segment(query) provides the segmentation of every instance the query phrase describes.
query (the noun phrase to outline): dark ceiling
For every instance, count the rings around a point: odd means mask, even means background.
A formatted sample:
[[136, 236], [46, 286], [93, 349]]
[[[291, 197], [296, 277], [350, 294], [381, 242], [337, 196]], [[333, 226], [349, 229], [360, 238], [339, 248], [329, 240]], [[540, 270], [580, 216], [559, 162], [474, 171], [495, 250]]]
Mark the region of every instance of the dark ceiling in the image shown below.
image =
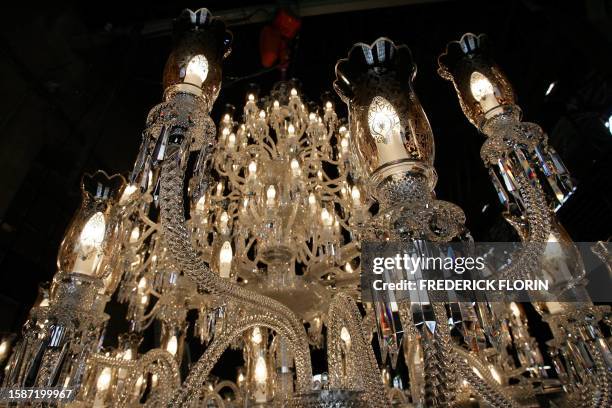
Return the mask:
[[[76, 1], [62, 4], [48, 2], [37, 7], [21, 2], [3, 10], [0, 39], [2, 94], [0, 114], [0, 273], [3, 283], [0, 289], [0, 330], [17, 330], [35, 297], [37, 284], [53, 277], [57, 249], [67, 223], [79, 203], [79, 175], [97, 169], [125, 173], [130, 170], [140, 142], [140, 135], [148, 109], [160, 101], [162, 68], [172, 43], [167, 24], [185, 7], [204, 7], [230, 17], [234, 36], [233, 52], [225, 66], [225, 83], [214, 114], [226, 103], [241, 104], [248, 81], [259, 82], [264, 91], [280, 78], [276, 69], [245, 80], [240, 79], [262, 71], [259, 59], [259, 32], [274, 15], [275, 4], [254, 5], [254, 1], [175, 2], [164, 5]], [[494, 44], [497, 59], [515, 85], [526, 119], [541, 124], [579, 183], [577, 192], [558, 213], [575, 241], [607, 240], [612, 234], [611, 136], [603, 121], [612, 113], [612, 0], [560, 2], [556, 1], [327, 1], [283, 1], [283, 5], [303, 15], [302, 28], [293, 44], [288, 74], [301, 80], [305, 94], [315, 101], [331, 89], [335, 61], [345, 56], [353, 42], [371, 42], [381, 35], [410, 46], [420, 67], [415, 86], [433, 127], [436, 140], [436, 167], [439, 173], [438, 196], [463, 206], [476, 239], [499, 239], [509, 236], [500, 217], [494, 193], [478, 156], [483, 139], [464, 119], [450, 85], [436, 75], [436, 58], [447, 42], [468, 31], [488, 33]], [[363, 10], [313, 15], [314, 14], [359, 8]], [[550, 95], [544, 95], [551, 82], [557, 83]], [[409, 5], [393, 7], [382, 6], [401, 3]]]

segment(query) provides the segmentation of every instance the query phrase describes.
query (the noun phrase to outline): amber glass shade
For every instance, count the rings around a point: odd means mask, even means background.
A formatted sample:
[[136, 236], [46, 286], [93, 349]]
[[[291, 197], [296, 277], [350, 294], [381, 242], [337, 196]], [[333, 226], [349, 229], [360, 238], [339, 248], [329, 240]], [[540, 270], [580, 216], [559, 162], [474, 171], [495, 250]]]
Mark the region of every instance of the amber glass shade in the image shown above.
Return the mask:
[[348, 54], [348, 58], [340, 60], [336, 65], [336, 77], [334, 88], [343, 101], [348, 105], [350, 128], [353, 139], [353, 152], [364, 176], [370, 178], [375, 184], [387, 176], [406, 171], [415, 166], [431, 168], [434, 157], [434, 143], [430, 125], [412, 85], [416, 70], [409, 48], [404, 45], [398, 46], [386, 38], [380, 38], [371, 45], [359, 43], [354, 45]]
[[487, 39], [485, 34], [477, 35], [468, 32], [457, 41], [453, 41], [448, 44], [446, 50], [438, 58], [438, 72], [443, 78], [453, 82], [461, 106], [467, 118], [476, 126], [480, 128], [486, 119], [508, 110], [519, 111], [515, 106], [515, 95], [511, 85], [505, 75], [492, 59], [488, 52]]
[[104, 171], [98, 171], [92, 175], [87, 174], [82, 177], [81, 187], [82, 193], [82, 204], [75, 214], [61, 244], [58, 256], [58, 264], [59, 272], [69, 273], [75, 272], [95, 277], [104, 277], [111, 272], [112, 264], [111, 260], [119, 251], [118, 245], [120, 245], [119, 235], [121, 231], [119, 223], [120, 217], [113, 212], [113, 207], [118, 201], [126, 185], [124, 178], [120, 175], [108, 176]]
[[178, 90], [205, 96], [207, 100], [214, 101], [219, 93], [222, 75], [222, 61], [229, 54], [232, 37], [222, 21], [216, 18], [206, 9], [192, 11], [186, 8], [174, 22], [174, 47], [166, 63], [163, 78], [164, 87], [167, 93]]

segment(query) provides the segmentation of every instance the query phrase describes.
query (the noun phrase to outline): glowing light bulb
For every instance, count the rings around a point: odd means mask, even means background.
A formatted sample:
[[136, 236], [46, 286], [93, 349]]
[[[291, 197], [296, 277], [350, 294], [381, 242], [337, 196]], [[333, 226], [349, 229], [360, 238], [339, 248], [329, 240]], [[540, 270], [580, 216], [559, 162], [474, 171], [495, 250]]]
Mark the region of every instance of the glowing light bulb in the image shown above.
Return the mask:
[[127, 349], [123, 354], [122, 359], [127, 360], [131, 360], [133, 356], [132, 354], [132, 350], [131, 349]]
[[272, 185], [271, 184], [268, 188], [266, 193], [267, 197], [267, 205], [269, 206], [273, 206], [275, 205], [276, 191], [275, 187]]
[[321, 220], [322, 222], [325, 227], [330, 227], [333, 225], [334, 221], [332, 216], [326, 208], [322, 208], [321, 213]]
[[370, 131], [375, 139], [377, 143], [390, 144], [393, 134], [394, 133], [399, 134], [401, 129], [400, 124], [399, 117], [392, 104], [384, 98], [380, 96], [373, 97], [373, 99], [368, 110], [368, 123]]
[[200, 214], [204, 213], [206, 206], [206, 194], [204, 193], [198, 200], [196, 204], [195, 209], [198, 214]]
[[297, 90], [294, 88], [293, 87], [290, 91], [290, 95], [293, 97], [297, 96], [298, 94]]
[[132, 196], [136, 191], [138, 187], [134, 184], [130, 184], [125, 187], [125, 188], [119, 200], [119, 205], [124, 205], [131, 201], [132, 197]]
[[325, 107], [327, 110], [331, 110], [333, 106], [334, 105], [330, 102], [332, 101], [327, 101], [325, 105]]
[[256, 363], [255, 368], [254, 378], [257, 383], [266, 383], [268, 376], [267, 367], [266, 362], [263, 356], [259, 356]]
[[230, 133], [228, 137], [228, 141], [227, 144], [228, 148], [232, 149], [235, 147], [236, 141], [236, 136], [234, 133]]
[[361, 204], [361, 194], [359, 189], [357, 186], [353, 186], [351, 190], [351, 194], [353, 203], [355, 206], [355, 207], [359, 207]]
[[315, 196], [314, 193], [310, 193], [308, 198], [308, 202], [312, 211], [316, 211], [317, 205], [317, 201]]
[[348, 345], [351, 341], [351, 337], [349, 332], [347, 328], [346, 327], [342, 327], [340, 334], [340, 337], [343, 342]]
[[343, 137], [341, 140], [340, 144], [341, 146], [342, 152], [345, 153], [348, 151], [349, 143], [349, 141], [347, 137]]
[[97, 212], [91, 216], [83, 228], [80, 235], [79, 240], [80, 244], [87, 253], [93, 249], [99, 249], [104, 239], [105, 229], [105, 221], [104, 214], [100, 212]]
[[244, 383], [245, 378], [243, 373], [239, 373], [238, 377], [237, 378], [237, 385], [240, 386]]
[[273, 108], [275, 109], [279, 109], [280, 106], [279, 101], [275, 100], [273, 103]]
[[139, 281], [138, 285], [138, 289], [141, 291], [143, 291], [146, 289], [147, 285], [147, 281], [146, 277], [143, 276]]
[[261, 119], [265, 119], [266, 115], [265, 111], [264, 110], [260, 110], [259, 113], [259, 118]]
[[146, 305], [147, 304], [149, 299], [148, 296], [149, 295], [144, 294], [146, 295], [142, 295], [140, 300], [142, 305]]
[[108, 390], [110, 386], [112, 378], [112, 374], [111, 369], [110, 367], [105, 367], [101, 372], [98, 377], [96, 384], [96, 389], [101, 392]]
[[221, 196], [223, 192], [224, 188], [224, 186], [222, 182], [221, 181], [217, 183], [216, 192], [217, 196]]
[[8, 340], [6, 340], [1, 343], [0, 344], [0, 359], [3, 359], [6, 355], [8, 351], [9, 345], [9, 344]]
[[206, 79], [208, 74], [209, 68], [208, 61], [204, 55], [198, 54], [190, 59], [187, 65], [184, 80], [183, 82], [192, 84], [200, 87]]
[[178, 342], [177, 338], [174, 334], [168, 341], [166, 346], [166, 350], [171, 354], [175, 356], [178, 350]]
[[219, 264], [220, 276], [224, 278], [228, 278], [230, 276], [233, 253], [231, 245], [229, 241], [225, 241], [222, 245], [221, 249], [219, 253]]
[[227, 123], [231, 121], [231, 117], [230, 114], [226, 113], [223, 118], [223, 122]]
[[301, 174], [301, 170], [299, 162], [295, 158], [291, 160], [290, 165], [292, 172], [293, 176], [297, 177], [298, 176]]
[[257, 171], [257, 164], [255, 161], [251, 161], [248, 166], [248, 170], [251, 176], [252, 174], [254, 177]]
[[254, 327], [253, 332], [252, 330], [251, 340], [253, 344], [261, 344], [263, 340], [262, 334], [260, 328], [258, 327]]
[[248, 94], [247, 98], [249, 102], [253, 102], [255, 99], [255, 98], [254, 94]]
[[85, 224], [80, 234], [78, 244], [76, 248], [77, 254], [73, 267], [74, 271], [89, 275], [94, 275], [102, 257], [102, 244], [104, 240], [105, 232], [105, 221], [104, 214], [100, 212], [95, 212], [88, 220]]
[[345, 271], [348, 273], [353, 273], [354, 271], [350, 263], [347, 262], [345, 265]]
[[289, 138], [290, 137], [294, 137], [295, 135], [295, 128], [293, 124], [289, 124], [287, 129]]
[[129, 242], [132, 243], [134, 243], [139, 239], [140, 235], [140, 231], [138, 226], [135, 226], [132, 230], [130, 234]]
[[311, 122], [317, 121], [316, 120], [316, 114], [312, 112], [310, 112], [308, 117]]
[[470, 90], [474, 98], [481, 106], [483, 112], [485, 113], [500, 105], [495, 96], [495, 91], [492, 84], [486, 76], [475, 70], [470, 77]]

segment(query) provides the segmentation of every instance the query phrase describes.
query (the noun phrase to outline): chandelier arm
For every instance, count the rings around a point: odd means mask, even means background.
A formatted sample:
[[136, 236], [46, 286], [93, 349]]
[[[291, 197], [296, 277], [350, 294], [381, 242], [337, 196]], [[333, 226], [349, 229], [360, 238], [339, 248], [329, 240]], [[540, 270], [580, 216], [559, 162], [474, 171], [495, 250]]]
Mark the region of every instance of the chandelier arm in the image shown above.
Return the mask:
[[[458, 371], [467, 382], [472, 390], [485, 401], [495, 407], [511, 407], [516, 408], [520, 406], [508, 396], [504, 392], [500, 386], [496, 384], [495, 379], [491, 376], [490, 372], [478, 357], [467, 351], [458, 345], [453, 345], [453, 352], [457, 354]], [[474, 368], [479, 372], [482, 378], [474, 372]]]
[[386, 394], [376, 359], [371, 345], [366, 341], [368, 337], [364, 331], [360, 312], [353, 298], [344, 293], [338, 293], [331, 302], [328, 313], [328, 353], [330, 376], [330, 385], [335, 388], [342, 388], [342, 371], [341, 344], [346, 341], [341, 338], [341, 330], [346, 327], [350, 336], [350, 343], [348, 355], [349, 360], [348, 365], [349, 369], [347, 383], [352, 384], [360, 384], [364, 391], [369, 407], [376, 408], [389, 407], [389, 401]]
[[285, 324], [294, 334], [295, 343], [293, 344], [297, 377], [297, 388], [303, 392], [310, 389], [312, 380], [312, 368], [308, 343], [304, 327], [301, 322], [290, 309], [278, 302], [268, 297], [252, 292], [221, 278], [208, 267], [193, 248], [190, 237], [190, 233], [185, 224], [183, 200], [183, 174], [180, 163], [180, 148], [175, 145], [169, 146], [168, 154], [162, 165], [160, 203], [163, 235], [168, 246], [184, 273], [196, 282], [200, 292], [209, 292], [235, 301], [251, 308], [275, 312], [278, 317], [279, 323]]
[[[181, 388], [176, 391], [169, 402], [168, 407], [176, 407], [191, 406], [195, 398], [199, 398], [199, 391], [216, 363], [227, 348], [240, 336], [246, 331], [255, 327], [265, 327], [276, 331], [278, 335], [286, 337], [289, 341], [289, 345], [295, 357], [298, 350], [294, 347], [301, 342], [301, 338], [295, 336], [300, 334], [293, 331], [291, 327], [280, 322], [274, 312], [269, 311], [258, 314], [251, 314], [247, 315], [240, 320], [234, 323], [230, 323], [230, 327], [219, 334], [213, 341], [191, 370], [189, 375], [183, 384]], [[304, 392], [309, 390], [298, 390]]]
[[512, 263], [499, 271], [500, 279], [525, 279], [533, 276], [540, 266], [540, 259], [546, 245], [551, 229], [550, 220], [550, 216], [544, 193], [538, 181], [536, 180], [530, 181], [522, 174], [517, 174], [516, 179], [520, 194], [523, 200], [525, 207], [525, 216], [529, 231], [524, 240], [524, 243], [519, 250], [511, 255]]

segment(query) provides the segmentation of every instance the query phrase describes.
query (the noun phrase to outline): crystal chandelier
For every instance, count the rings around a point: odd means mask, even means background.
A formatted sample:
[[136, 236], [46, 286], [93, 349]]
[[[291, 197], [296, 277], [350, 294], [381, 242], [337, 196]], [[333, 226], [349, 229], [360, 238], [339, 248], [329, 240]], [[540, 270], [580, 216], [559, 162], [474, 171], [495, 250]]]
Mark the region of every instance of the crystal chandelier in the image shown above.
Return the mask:
[[[248, 92], [241, 113], [228, 106], [216, 126], [209, 114], [221, 88], [222, 66], [233, 39], [223, 23], [204, 9], [183, 12], [175, 22], [176, 42], [164, 70], [164, 100], [150, 111], [135, 165], [128, 179], [100, 172], [82, 177], [83, 201], [65, 235], [58, 256], [58, 272], [31, 311], [19, 341], [9, 337], [0, 343], [3, 388], [73, 389], [73, 394], [60, 405], [78, 407], [172, 406], [177, 407], [355, 407], [538, 406], [549, 399], [559, 406], [610, 407], [612, 356], [609, 349], [609, 309], [588, 300], [583, 262], [568, 263], [560, 274], [559, 261], [579, 258], [578, 250], [556, 218], [555, 211], [575, 189], [568, 172], [539, 126], [522, 121], [510, 82], [488, 54], [486, 37], [469, 34], [450, 44], [438, 60], [440, 76], [452, 82], [465, 115], [487, 138], [480, 153], [508, 220], [525, 245], [508, 255], [510, 260], [493, 274], [505, 278], [547, 277], [553, 284], [553, 297], [532, 303], [554, 336], [544, 346], [531, 336], [524, 306], [517, 302], [447, 300], [425, 290], [417, 299], [397, 299], [394, 293], [363, 288], [362, 246], [369, 242], [397, 242], [410, 245], [416, 253], [430, 252], [433, 244], [456, 242], [473, 245], [461, 207], [435, 198], [434, 135], [413, 87], [416, 65], [408, 48], [381, 37], [372, 44], [356, 44], [336, 66], [335, 90], [348, 109], [348, 121], [338, 117], [330, 97], [320, 106], [307, 100], [296, 81], [278, 82], [268, 95]], [[107, 320], [105, 306], [113, 296], [126, 306], [129, 331], [119, 336], [117, 347], [102, 348]], [[243, 356], [232, 378], [219, 378], [211, 374], [231, 347]], [[328, 368], [313, 375], [312, 351], [323, 351]], [[206, 348], [192, 365], [185, 359], [194, 338]], [[606, 243], [593, 249], [609, 265]]]

